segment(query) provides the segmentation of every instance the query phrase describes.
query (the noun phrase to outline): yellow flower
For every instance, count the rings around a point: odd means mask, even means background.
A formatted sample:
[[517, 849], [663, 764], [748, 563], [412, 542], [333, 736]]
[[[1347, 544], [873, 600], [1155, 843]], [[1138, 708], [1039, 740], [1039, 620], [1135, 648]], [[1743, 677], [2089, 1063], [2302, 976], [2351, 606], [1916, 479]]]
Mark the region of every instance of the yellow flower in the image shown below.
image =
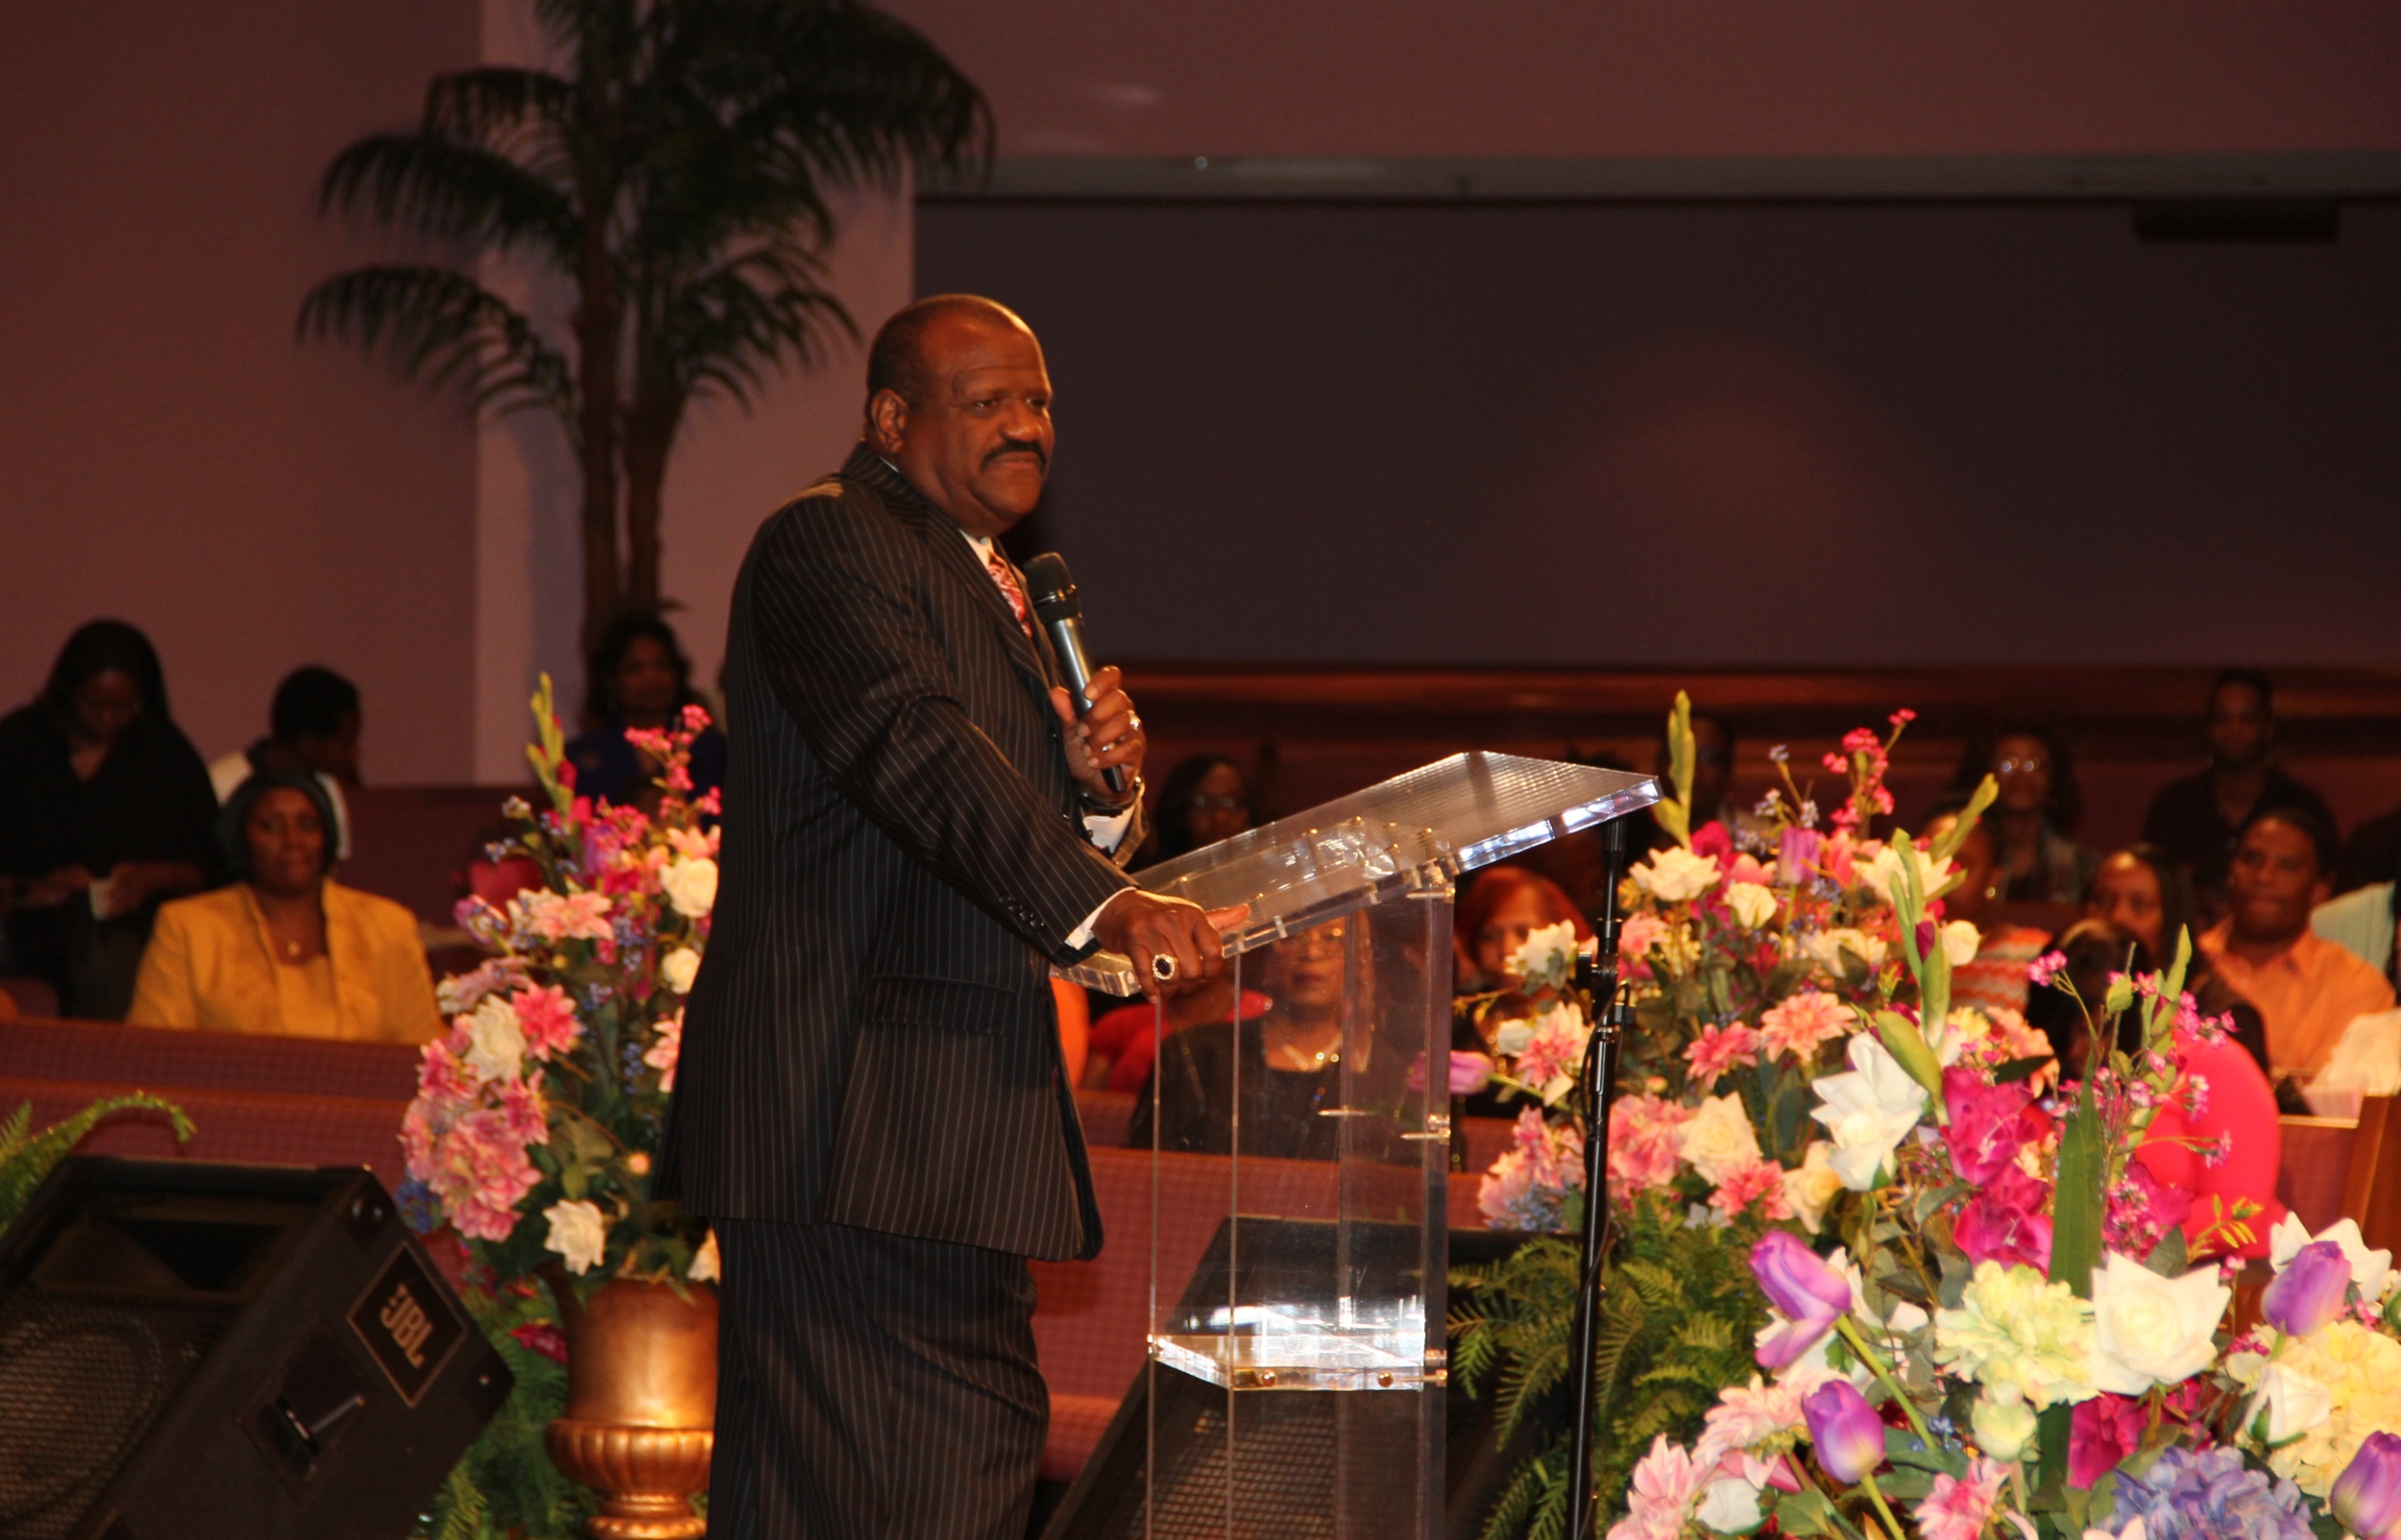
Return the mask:
[[2030, 1266], [2006, 1266], [1989, 1260], [1978, 1264], [1959, 1308], [1937, 1311], [1934, 1360], [1952, 1372], [1980, 1382], [2005, 1400], [2015, 1395], [2037, 1408], [2091, 1398], [2090, 1360], [2095, 1335], [2093, 1306], [2075, 1297], [2066, 1283], [2050, 1283]]
[[2331, 1395], [2333, 1413], [2299, 1438], [2267, 1455], [2276, 1475], [2292, 1479], [2313, 1497], [2324, 1498], [2368, 1434], [2380, 1431], [2401, 1432], [2401, 1343], [2357, 1322], [2336, 1321], [2306, 1337], [2289, 1340], [2275, 1360], [2283, 1367], [2319, 1382]]

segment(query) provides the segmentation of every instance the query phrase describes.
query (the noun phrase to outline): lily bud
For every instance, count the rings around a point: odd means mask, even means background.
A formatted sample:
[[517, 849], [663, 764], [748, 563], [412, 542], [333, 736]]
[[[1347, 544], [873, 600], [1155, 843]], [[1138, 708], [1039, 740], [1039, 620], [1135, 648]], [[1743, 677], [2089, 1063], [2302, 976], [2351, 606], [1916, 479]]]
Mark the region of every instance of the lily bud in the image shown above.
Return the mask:
[[1820, 1465], [1838, 1482], [1849, 1486], [1860, 1482], [1884, 1460], [1885, 1428], [1874, 1409], [1847, 1380], [1831, 1379], [1802, 1399], [1802, 1411]]
[[2401, 1520], [2401, 1437], [2389, 1431], [2370, 1433], [2363, 1442], [2351, 1462], [2333, 1483], [2329, 1496], [2332, 1511], [2349, 1533], [2365, 1537], [2380, 1536]]
[[2268, 1284], [2262, 1297], [2262, 1317], [2286, 1335], [2306, 1336], [2321, 1329], [2340, 1312], [2351, 1279], [2350, 1263], [2337, 1241], [2319, 1240], [2301, 1247]]

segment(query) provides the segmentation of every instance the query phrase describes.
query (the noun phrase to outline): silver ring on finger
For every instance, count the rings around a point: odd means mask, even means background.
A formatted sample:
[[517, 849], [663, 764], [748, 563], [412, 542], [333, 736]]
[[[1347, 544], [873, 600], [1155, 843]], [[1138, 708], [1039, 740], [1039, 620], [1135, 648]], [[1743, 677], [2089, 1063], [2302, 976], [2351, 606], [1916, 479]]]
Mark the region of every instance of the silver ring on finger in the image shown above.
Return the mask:
[[1173, 955], [1154, 955], [1152, 960], [1151, 969], [1152, 976], [1158, 982], [1173, 982], [1179, 975], [1179, 965]]

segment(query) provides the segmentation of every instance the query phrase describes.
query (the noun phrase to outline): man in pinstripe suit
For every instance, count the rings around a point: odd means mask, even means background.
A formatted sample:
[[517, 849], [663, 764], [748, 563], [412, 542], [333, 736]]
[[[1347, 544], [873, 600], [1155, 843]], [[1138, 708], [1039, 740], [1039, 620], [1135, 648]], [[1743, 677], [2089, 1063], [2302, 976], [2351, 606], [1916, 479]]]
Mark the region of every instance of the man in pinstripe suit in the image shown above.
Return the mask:
[[[772, 516], [757, 534], [735, 588], [725, 669], [731, 736], [719, 891], [708, 954], [691, 999], [657, 1189], [715, 1222], [724, 1269], [712, 1531], [727, 1540], [879, 1540], [899, 1536], [1018, 1540], [1025, 1530], [1048, 1411], [1030, 1330], [1034, 1292], [1025, 1260], [1093, 1256], [1102, 1239], [1072, 1089], [1064, 1079], [1046, 969], [1101, 946], [1128, 953], [1163, 995], [1199, 987], [1220, 971], [1219, 916], [1134, 890], [1119, 867], [1136, 842], [1144, 735], [1113, 669], [1095, 678], [1079, 721], [1014, 570], [991, 542], [1037, 503], [1053, 449], [1049, 383], [1037, 342], [1016, 316], [990, 301], [951, 295], [914, 304], [886, 323], [871, 349], [865, 439], [840, 470]], [[1107, 767], [1133, 777], [1128, 797], [1107, 791]]]

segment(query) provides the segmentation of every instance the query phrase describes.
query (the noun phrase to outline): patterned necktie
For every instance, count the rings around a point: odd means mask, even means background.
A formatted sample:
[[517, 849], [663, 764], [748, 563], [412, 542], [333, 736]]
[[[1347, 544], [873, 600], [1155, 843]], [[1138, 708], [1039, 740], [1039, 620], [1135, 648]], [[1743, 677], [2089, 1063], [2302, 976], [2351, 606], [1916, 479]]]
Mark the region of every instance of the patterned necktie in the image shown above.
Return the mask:
[[1004, 594], [1022, 630], [1030, 641], [1034, 638], [1029, 601], [1014, 572], [995, 545], [987, 555], [987, 568]]

